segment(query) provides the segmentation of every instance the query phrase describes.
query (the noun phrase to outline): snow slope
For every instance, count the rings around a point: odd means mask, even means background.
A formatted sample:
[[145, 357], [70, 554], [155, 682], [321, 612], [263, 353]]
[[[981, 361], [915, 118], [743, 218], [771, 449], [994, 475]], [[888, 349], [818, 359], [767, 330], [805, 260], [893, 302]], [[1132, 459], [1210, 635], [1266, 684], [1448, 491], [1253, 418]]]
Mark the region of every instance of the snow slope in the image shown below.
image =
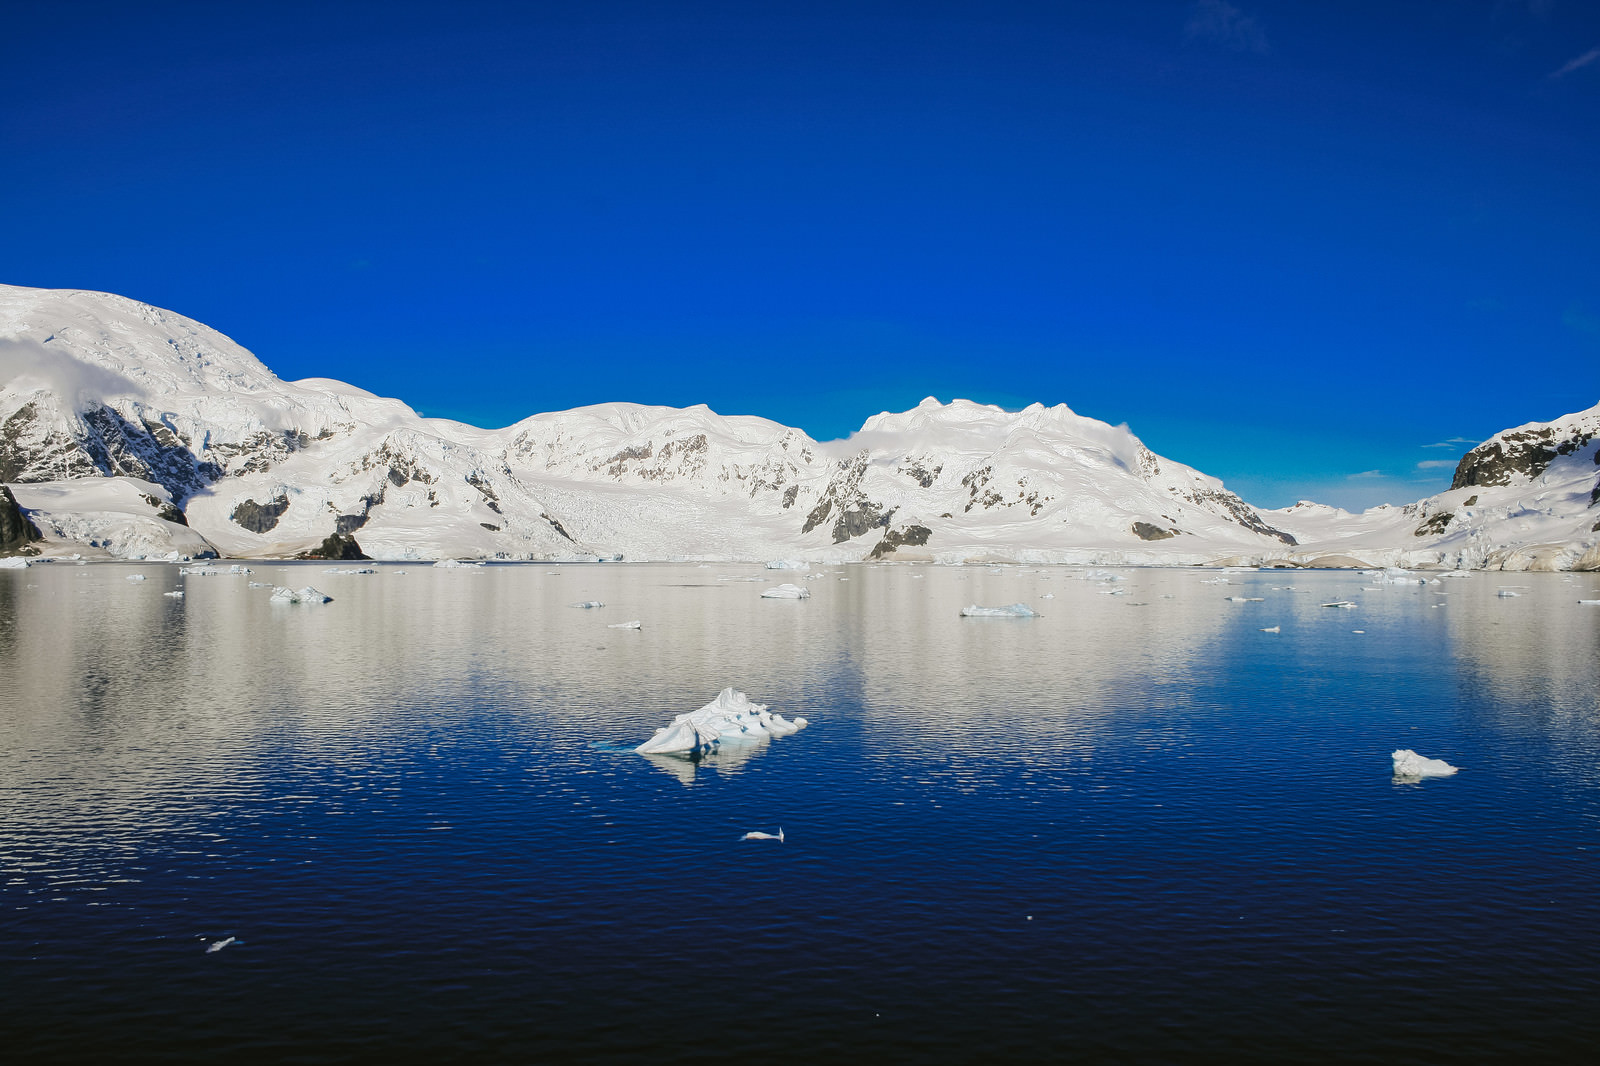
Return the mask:
[[848, 441], [819, 443], [796, 429], [756, 417], [723, 417], [702, 406], [680, 409], [613, 403], [534, 416], [499, 431], [421, 417], [404, 404], [328, 378], [285, 383], [230, 338], [180, 315], [105, 293], [0, 286], [0, 482], [16, 487], [19, 504], [47, 529], [46, 550], [91, 544], [117, 555], [217, 552], [228, 556], [281, 557], [317, 549], [331, 535], [353, 537], [372, 558], [588, 558], [854, 561], [869, 558], [1167, 564], [1324, 558], [1335, 552], [1360, 554], [1360, 561], [1452, 566], [1578, 565], [1599, 539], [1583, 525], [1593, 505], [1595, 411], [1498, 435], [1463, 460], [1462, 486], [1418, 504], [1352, 515], [1312, 505], [1259, 513], [1213, 478], [1150, 452], [1132, 433], [1057, 406], [1012, 412], [959, 400], [874, 416]]

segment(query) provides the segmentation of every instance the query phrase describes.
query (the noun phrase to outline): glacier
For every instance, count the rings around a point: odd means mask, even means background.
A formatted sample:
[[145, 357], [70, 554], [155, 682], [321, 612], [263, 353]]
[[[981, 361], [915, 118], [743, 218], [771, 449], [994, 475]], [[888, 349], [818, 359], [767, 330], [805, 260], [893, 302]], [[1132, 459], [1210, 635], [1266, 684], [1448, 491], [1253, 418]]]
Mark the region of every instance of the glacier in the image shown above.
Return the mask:
[[767, 711], [767, 705], [754, 703], [742, 692], [727, 686], [712, 701], [694, 712], [678, 715], [669, 726], [658, 729], [652, 738], [635, 748], [636, 752], [647, 755], [660, 754], [695, 755], [710, 753], [726, 743], [734, 744], [765, 741], [773, 737], [790, 735], [803, 729], [809, 724], [806, 718], [785, 719], [782, 715]]

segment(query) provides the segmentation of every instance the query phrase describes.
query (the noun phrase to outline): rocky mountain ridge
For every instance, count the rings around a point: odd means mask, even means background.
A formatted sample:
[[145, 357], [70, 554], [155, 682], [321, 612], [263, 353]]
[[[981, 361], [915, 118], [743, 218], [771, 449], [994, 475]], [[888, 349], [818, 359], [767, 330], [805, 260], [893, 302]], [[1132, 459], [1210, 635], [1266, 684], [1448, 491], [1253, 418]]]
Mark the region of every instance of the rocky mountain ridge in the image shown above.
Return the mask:
[[[237, 557], [281, 557], [357, 550], [376, 558], [809, 559], [832, 562], [883, 559], [1184, 564], [1230, 559], [1306, 562], [1357, 546], [1378, 561], [1405, 556], [1425, 565], [1445, 565], [1458, 534], [1486, 526], [1461, 506], [1422, 500], [1401, 516], [1304, 510], [1259, 512], [1211, 477], [1149, 451], [1129, 430], [1038, 403], [1016, 413], [959, 400], [873, 416], [846, 442], [823, 442], [764, 418], [620, 403], [535, 415], [499, 431], [419, 416], [406, 405], [327, 378], [285, 383], [228, 337], [183, 316], [110, 294], [0, 286], [0, 477], [44, 536], [43, 549], [76, 545], [121, 555], [206, 551]], [[1509, 430], [1469, 453], [1457, 477], [1482, 494], [1510, 493], [1594, 457], [1595, 419]], [[1576, 566], [1590, 546], [1564, 534], [1564, 558]], [[1425, 531], [1401, 540], [1399, 524]]]

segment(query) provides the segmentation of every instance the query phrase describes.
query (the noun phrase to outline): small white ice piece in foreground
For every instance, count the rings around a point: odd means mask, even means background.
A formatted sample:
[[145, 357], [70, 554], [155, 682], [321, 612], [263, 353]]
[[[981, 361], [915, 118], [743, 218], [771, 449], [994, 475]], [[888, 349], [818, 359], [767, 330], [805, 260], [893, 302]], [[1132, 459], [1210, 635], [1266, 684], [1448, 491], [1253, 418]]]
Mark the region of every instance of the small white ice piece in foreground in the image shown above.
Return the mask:
[[753, 831], [745, 833], [740, 839], [742, 840], [778, 840], [781, 844], [785, 840], [783, 828], [780, 826], [777, 834], [771, 834], [759, 831]]
[[761, 598], [786, 599], [802, 599], [811, 597], [811, 591], [807, 588], [789, 583], [785, 583], [765, 590], [761, 594]]
[[603, 601], [595, 601], [591, 600], [574, 603], [569, 606], [576, 608], [587, 609], [600, 608], [604, 607]]
[[641, 630], [641, 623], [638, 619], [620, 623], [608, 624], [606, 628], [633, 630]]
[[146, 575], [142, 574], [127, 575], [126, 580], [130, 582], [141, 582], [147, 580]]
[[771, 570], [786, 570], [805, 571], [810, 569], [809, 564], [803, 561], [795, 560], [772, 560], [765, 563], [765, 568]]
[[1577, 602], [1581, 605], [1591, 605], [1600, 606], [1600, 599], [1581, 599]]
[[1514, 598], [1518, 597], [1522, 594], [1517, 591], [1509, 589], [1500, 589], [1497, 593], [1498, 598]]
[[1276, 634], [1281, 632], [1281, 626], [1273, 626], [1259, 629], [1259, 632]]
[[1394, 775], [1398, 777], [1429, 777], [1454, 775], [1458, 769], [1445, 761], [1424, 757], [1409, 749], [1400, 749], [1392, 753]]
[[1353, 608], [1357, 606], [1353, 601], [1334, 601], [1321, 604], [1320, 606], [1326, 608]]
[[18, 557], [10, 557], [6, 558], [0, 558], [0, 569], [25, 569], [30, 567], [30, 562], [26, 558]]
[[236, 942], [237, 938], [232, 935], [227, 938], [215, 941], [208, 945], [206, 949], [206, 954], [215, 953]]
[[995, 607], [987, 607], [974, 604], [961, 609], [960, 617], [1008, 617], [1025, 618], [1038, 617], [1037, 613], [1021, 602], [1008, 605]]
[[333, 601], [331, 597], [310, 586], [297, 590], [286, 587], [275, 587], [270, 599], [275, 602], [297, 604], [301, 603], [310, 604], [320, 604]]

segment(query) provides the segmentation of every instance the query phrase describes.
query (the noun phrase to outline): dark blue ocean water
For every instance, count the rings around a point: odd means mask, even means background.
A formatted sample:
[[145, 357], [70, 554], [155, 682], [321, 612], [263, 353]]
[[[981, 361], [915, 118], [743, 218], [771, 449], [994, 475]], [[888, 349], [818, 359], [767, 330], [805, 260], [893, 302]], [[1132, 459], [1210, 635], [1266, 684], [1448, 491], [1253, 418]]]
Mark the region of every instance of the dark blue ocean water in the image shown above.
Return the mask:
[[[820, 1062], [1381, 1062], [1584, 1061], [1600, 1040], [1600, 638], [1597, 577], [1495, 574], [1402, 588], [1347, 573], [1247, 573], [1128, 570], [1106, 583], [1070, 569], [851, 567], [811, 575], [806, 602], [760, 600], [761, 588], [797, 576], [734, 566], [392, 567], [364, 577], [268, 563], [247, 577], [179, 577], [175, 567], [56, 564], [0, 573], [0, 1041], [9, 1062]], [[730, 684], [811, 728], [750, 752], [693, 762], [634, 755], [629, 748]], [[1450, 779], [1394, 781], [1388, 754], [1404, 746], [1464, 768]], [[322, 608], [276, 605], [246, 580], [316, 585], [336, 598]], [[960, 606], [1023, 601], [1042, 613], [1032, 620], [958, 618]], [[786, 842], [739, 841], [782, 826]]]

